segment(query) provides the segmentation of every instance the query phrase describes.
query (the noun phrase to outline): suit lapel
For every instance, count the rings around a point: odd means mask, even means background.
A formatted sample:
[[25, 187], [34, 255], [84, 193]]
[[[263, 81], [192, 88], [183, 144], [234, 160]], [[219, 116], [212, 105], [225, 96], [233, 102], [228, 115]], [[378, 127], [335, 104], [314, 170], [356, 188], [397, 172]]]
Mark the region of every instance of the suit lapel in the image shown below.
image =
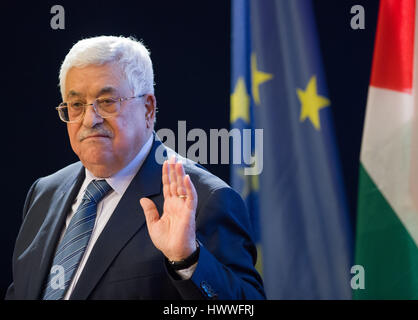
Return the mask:
[[144, 214], [142, 208], [139, 203], [139, 199], [143, 197], [148, 197], [162, 193], [162, 187], [161, 176], [162, 166], [156, 161], [155, 153], [157, 149], [162, 143], [157, 138], [141, 168], [127, 189], [94, 246], [88, 260], [73, 292], [70, 299], [81, 300], [87, 299], [90, 294], [100, 280], [103, 275], [119, 252], [124, 246], [139, 229], [143, 227], [145, 220]]
[[47, 215], [38, 235], [36, 241], [34, 241], [35, 245], [33, 259], [30, 263], [35, 269], [28, 275], [32, 278], [28, 282], [28, 299], [36, 299], [41, 298], [42, 291], [44, 287], [46, 277], [50, 269], [54, 255], [56, 246], [57, 245], [68, 213], [84, 178], [84, 169], [80, 162], [74, 173], [66, 179], [62, 187], [57, 190], [57, 195], [51, 201]]

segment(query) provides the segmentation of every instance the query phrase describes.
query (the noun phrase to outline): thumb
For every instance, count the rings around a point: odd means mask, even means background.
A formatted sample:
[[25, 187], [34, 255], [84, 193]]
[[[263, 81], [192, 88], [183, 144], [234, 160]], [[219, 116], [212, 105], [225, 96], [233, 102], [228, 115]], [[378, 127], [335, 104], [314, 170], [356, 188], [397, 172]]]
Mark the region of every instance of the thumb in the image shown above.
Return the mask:
[[157, 222], [159, 219], [159, 215], [156, 206], [153, 201], [147, 198], [140, 198], [140, 203], [143, 209], [147, 225], [150, 226]]

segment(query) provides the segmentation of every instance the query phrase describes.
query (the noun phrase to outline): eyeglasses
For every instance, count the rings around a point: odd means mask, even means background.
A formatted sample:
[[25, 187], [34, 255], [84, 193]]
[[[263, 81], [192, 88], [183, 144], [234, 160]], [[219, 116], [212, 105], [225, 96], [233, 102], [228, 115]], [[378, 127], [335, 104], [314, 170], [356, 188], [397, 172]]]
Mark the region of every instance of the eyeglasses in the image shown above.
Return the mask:
[[84, 103], [79, 101], [73, 101], [63, 102], [56, 108], [58, 112], [59, 116], [61, 120], [67, 123], [74, 123], [83, 121], [87, 106], [93, 106], [94, 111], [102, 118], [107, 118], [115, 116], [119, 113], [120, 109], [121, 102], [145, 96], [145, 94], [142, 95], [125, 98], [101, 98], [95, 99], [93, 103], [89, 104]]

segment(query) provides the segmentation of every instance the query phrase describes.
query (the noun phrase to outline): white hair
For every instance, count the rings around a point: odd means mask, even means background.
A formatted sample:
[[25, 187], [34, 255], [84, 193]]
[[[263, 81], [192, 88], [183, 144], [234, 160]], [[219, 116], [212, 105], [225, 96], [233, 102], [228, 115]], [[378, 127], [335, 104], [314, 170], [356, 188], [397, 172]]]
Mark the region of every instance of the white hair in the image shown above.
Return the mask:
[[66, 56], [61, 66], [59, 75], [61, 96], [65, 98], [66, 73], [73, 67], [84, 67], [90, 65], [100, 65], [111, 62], [117, 62], [120, 66], [131, 86], [135, 95], [148, 93], [154, 95], [154, 77], [152, 65], [149, 52], [143, 44], [132, 37], [100, 36], [96, 37], [88, 38], [79, 41], [74, 45]]

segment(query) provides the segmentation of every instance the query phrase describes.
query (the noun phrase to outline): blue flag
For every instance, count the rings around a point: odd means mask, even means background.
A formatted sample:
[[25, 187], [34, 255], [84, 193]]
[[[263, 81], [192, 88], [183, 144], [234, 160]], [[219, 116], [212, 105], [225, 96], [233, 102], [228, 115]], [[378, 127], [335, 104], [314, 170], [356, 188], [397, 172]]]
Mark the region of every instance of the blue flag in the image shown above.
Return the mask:
[[308, 0], [272, 0], [266, 1], [232, 0], [232, 13], [231, 127], [239, 130], [250, 129], [263, 129], [263, 156], [256, 160], [262, 171], [257, 175], [246, 175], [243, 170], [248, 164], [231, 165], [231, 185], [240, 192], [246, 202], [253, 222], [254, 236], [261, 249], [262, 271], [267, 297], [271, 299], [351, 299], [350, 272], [352, 257], [352, 237], [332, 121], [331, 102], [328, 96], [322, 65], [312, 3]]

